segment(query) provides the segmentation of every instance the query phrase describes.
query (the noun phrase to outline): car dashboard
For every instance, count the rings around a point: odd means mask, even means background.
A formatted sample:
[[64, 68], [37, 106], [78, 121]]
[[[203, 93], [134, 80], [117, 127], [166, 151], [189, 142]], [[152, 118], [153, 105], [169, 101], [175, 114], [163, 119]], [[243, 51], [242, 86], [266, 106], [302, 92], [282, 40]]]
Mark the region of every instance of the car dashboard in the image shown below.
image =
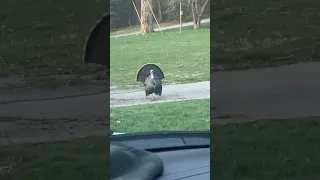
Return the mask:
[[164, 171], [162, 175], [155, 180], [175, 180], [179, 179], [188, 180], [200, 180], [198, 179], [205, 180], [210, 179], [210, 148], [201, 148], [197, 149], [191, 149], [172, 151], [161, 152], [155, 153], [164, 161]]
[[132, 134], [128, 135], [124, 134], [113, 136], [112, 135], [110, 140], [114, 142], [120, 142], [134, 148], [142, 149], [146, 150], [155, 154], [162, 159], [164, 165], [164, 169], [162, 175], [155, 180], [197, 180], [201, 179], [203, 180], [210, 179], [210, 132], [193, 132], [195, 133], [187, 132], [153, 132], [151, 133], [141, 133], [133, 135]]

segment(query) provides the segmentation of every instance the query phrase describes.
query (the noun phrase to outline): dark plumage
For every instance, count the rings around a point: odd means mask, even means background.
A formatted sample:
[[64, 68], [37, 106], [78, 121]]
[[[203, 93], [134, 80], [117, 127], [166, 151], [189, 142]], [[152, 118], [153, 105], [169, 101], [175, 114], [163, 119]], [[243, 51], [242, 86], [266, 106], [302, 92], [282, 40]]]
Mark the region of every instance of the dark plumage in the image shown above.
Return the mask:
[[[147, 98], [150, 94], [155, 94], [158, 98], [156, 99], [160, 99], [160, 97], [162, 94], [162, 80], [164, 77], [164, 75], [162, 71], [159, 67], [154, 64], [147, 64], [140, 69], [138, 74], [137, 76], [137, 80], [143, 82], [145, 89], [145, 94]], [[151, 99], [154, 100], [154, 98]]]
[[92, 28], [89, 35], [87, 39], [86, 45], [84, 49], [85, 53], [84, 55], [84, 59], [85, 63], [93, 63], [103, 65], [108, 67], [109, 70], [110, 66], [110, 57], [109, 53], [110, 45], [109, 40], [110, 42], [110, 15], [106, 14], [97, 22], [96, 26]]
[[146, 97], [153, 93], [159, 97], [162, 95], [162, 82], [160, 78], [156, 75], [154, 74], [153, 70], [150, 70], [150, 74], [146, 79], [144, 83], [145, 89], [145, 91]]

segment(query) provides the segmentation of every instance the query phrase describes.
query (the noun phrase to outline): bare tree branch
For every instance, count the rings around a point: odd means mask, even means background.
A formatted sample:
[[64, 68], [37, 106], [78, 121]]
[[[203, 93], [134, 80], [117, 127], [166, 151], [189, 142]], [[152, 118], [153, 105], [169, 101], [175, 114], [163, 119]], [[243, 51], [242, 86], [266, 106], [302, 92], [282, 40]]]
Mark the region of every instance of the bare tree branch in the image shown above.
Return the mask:
[[209, 0], [205, 0], [205, 1], [201, 9], [200, 14], [202, 15], [204, 11], [207, 4], [208, 4]]
[[210, 0], [181, 0], [184, 2], [188, 4], [191, 8], [194, 24], [194, 29], [196, 29], [200, 28], [202, 13], [203, 15], [204, 10], [207, 5], [209, 1]]

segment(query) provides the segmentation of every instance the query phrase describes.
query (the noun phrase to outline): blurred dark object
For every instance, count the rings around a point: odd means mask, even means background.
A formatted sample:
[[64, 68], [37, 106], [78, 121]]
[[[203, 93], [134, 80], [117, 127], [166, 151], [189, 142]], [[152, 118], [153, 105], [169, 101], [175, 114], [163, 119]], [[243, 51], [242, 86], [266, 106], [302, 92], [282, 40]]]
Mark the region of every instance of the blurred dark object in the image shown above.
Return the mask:
[[91, 30], [86, 42], [84, 60], [85, 63], [93, 63], [102, 65], [107, 66], [109, 70], [110, 68], [110, 42], [109, 44], [110, 38], [110, 15], [109, 14], [105, 15], [97, 22], [96, 26], [92, 29]]
[[113, 180], [153, 180], [162, 175], [164, 170], [164, 165], [163, 161], [160, 157], [153, 153], [145, 150], [132, 147], [126, 145], [119, 142], [110, 141], [110, 179]]

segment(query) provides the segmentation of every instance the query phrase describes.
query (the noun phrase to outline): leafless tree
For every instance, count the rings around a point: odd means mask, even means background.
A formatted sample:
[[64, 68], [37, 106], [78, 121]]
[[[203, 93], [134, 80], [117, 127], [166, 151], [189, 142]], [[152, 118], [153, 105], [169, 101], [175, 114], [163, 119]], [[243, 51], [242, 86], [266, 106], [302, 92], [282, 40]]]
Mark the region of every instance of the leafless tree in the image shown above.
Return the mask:
[[166, 14], [170, 12], [174, 11], [178, 9], [179, 11], [179, 4], [180, 0], [163, 0], [164, 15], [165, 14]]
[[198, 29], [200, 28], [202, 16], [205, 9], [209, 2], [209, 0], [164, 0], [165, 9], [164, 13], [166, 13], [178, 10], [179, 8], [179, 3], [181, 2], [183, 6], [185, 6], [188, 12], [190, 10], [193, 17], [194, 25], [194, 29]]
[[194, 29], [198, 29], [200, 28], [202, 16], [205, 8], [209, 1], [210, 0], [182, 0], [182, 1], [185, 5], [189, 6], [192, 12], [194, 25]]

